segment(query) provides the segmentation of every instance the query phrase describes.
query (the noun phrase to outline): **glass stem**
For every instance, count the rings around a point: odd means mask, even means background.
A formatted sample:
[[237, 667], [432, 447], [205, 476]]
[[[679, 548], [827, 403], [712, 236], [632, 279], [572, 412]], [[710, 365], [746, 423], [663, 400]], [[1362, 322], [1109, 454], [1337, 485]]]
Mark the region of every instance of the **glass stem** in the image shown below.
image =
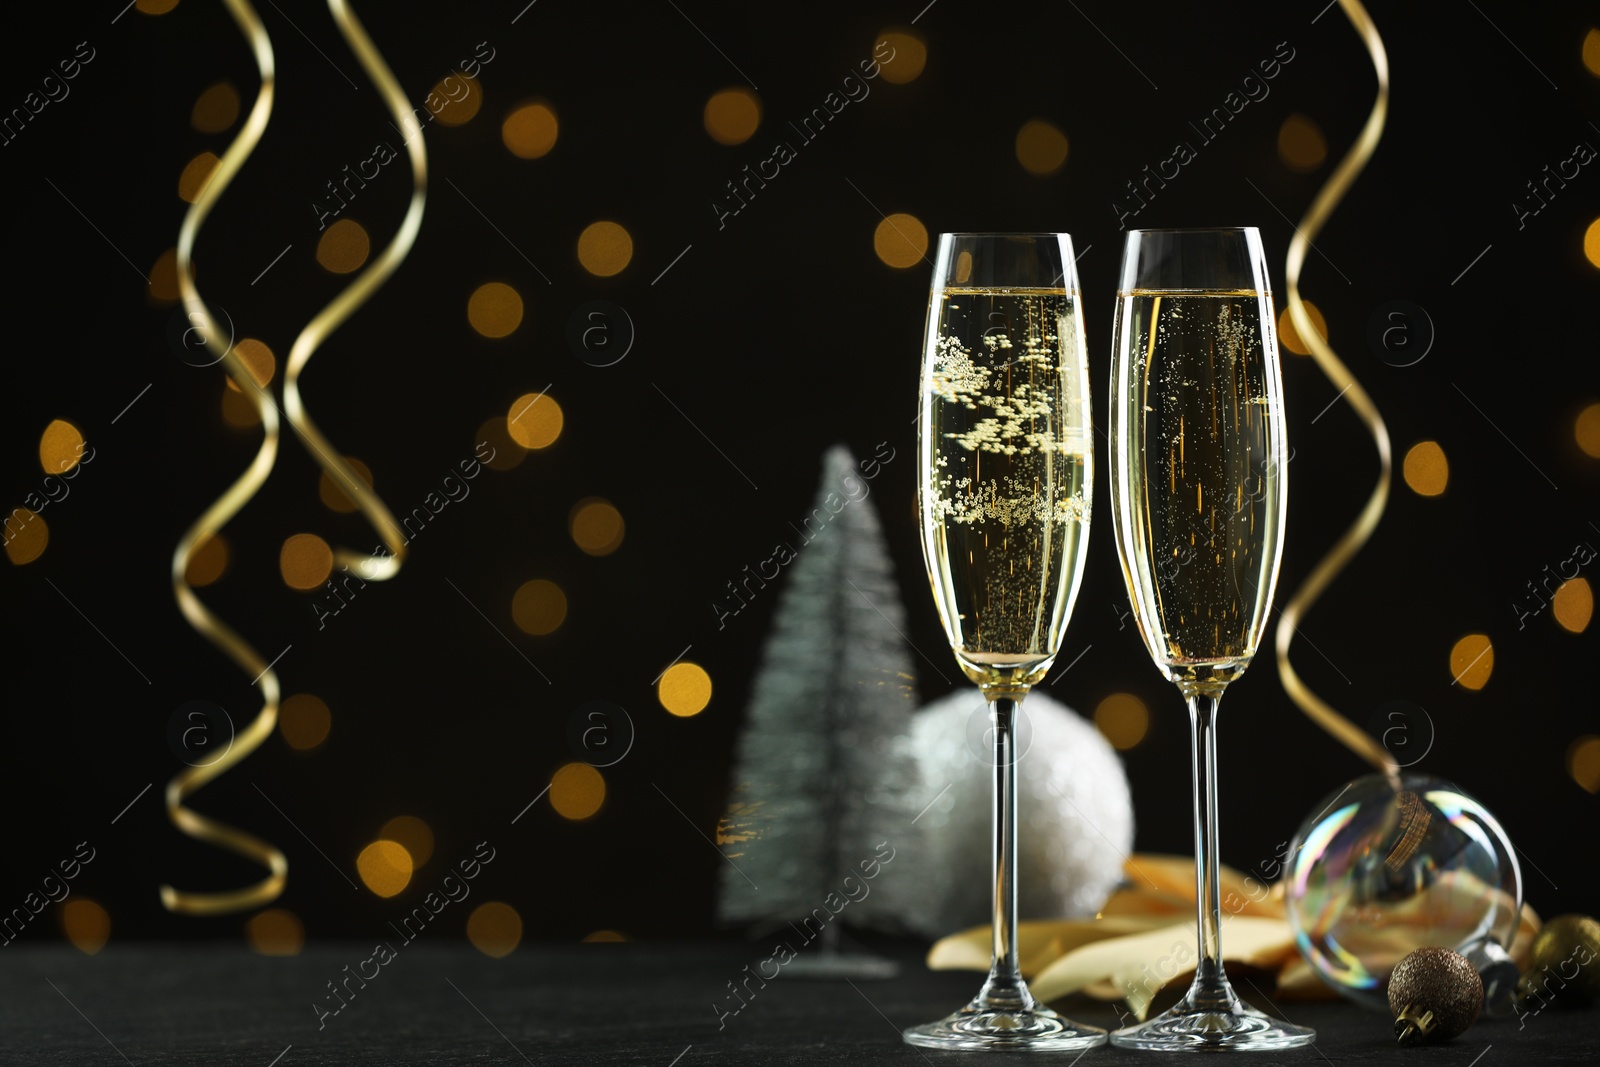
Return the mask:
[[992, 922], [993, 949], [991, 972], [975, 1003], [985, 1010], [1030, 1011], [1036, 1005], [1020, 973], [1017, 954], [1016, 881], [1017, 826], [1016, 821], [1016, 759], [1015, 742], [1016, 720], [1021, 700], [1019, 696], [995, 696], [990, 703], [993, 739], [992, 757], [994, 766], [993, 903]]
[[1216, 731], [1221, 692], [1187, 694], [1192, 730], [1192, 760], [1196, 865], [1197, 961], [1194, 979], [1187, 998], [1192, 1007], [1201, 1010], [1226, 1010], [1236, 999], [1225, 975], [1220, 938], [1220, 911]]

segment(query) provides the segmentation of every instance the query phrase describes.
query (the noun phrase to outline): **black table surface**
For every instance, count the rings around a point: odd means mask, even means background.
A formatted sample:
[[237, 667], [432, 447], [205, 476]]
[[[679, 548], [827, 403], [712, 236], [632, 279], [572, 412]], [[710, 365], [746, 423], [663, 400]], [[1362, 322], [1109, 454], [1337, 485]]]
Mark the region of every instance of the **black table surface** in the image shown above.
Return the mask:
[[[236, 948], [114, 943], [93, 958], [63, 946], [10, 945], [0, 957], [0, 1064], [300, 1067], [309, 1064], [457, 1065], [576, 1064], [695, 1067], [699, 1064], [829, 1064], [994, 1062], [984, 1055], [925, 1052], [900, 1043], [900, 1027], [937, 1018], [973, 994], [980, 976], [966, 972], [928, 972], [908, 947], [899, 977], [874, 981], [819, 981], [779, 976], [719, 1023], [718, 1013], [735, 1004], [726, 987], [764, 956], [750, 945], [641, 943], [525, 946], [504, 959], [491, 959], [466, 946], [406, 945], [361, 988], [338, 1014], [319, 1019], [318, 1007], [334, 1006], [327, 984], [362, 969], [372, 975], [370, 945], [313, 945], [297, 957], [267, 958]], [[1490, 1067], [1507, 1064], [1600, 1064], [1600, 1009], [1548, 1010], [1525, 1019], [1484, 1020], [1446, 1046], [1396, 1049], [1385, 1016], [1340, 1002], [1283, 1005], [1290, 1019], [1318, 1030], [1315, 1047], [1245, 1056], [1250, 1065], [1403, 1063]], [[1118, 1017], [1112, 1005], [1073, 998], [1060, 1005], [1083, 1022], [1114, 1028]], [[1084, 1053], [1084, 1063], [1148, 1061], [1156, 1055], [1102, 1047]], [[1074, 1055], [1047, 1057], [1046, 1062], [1072, 1063]]]

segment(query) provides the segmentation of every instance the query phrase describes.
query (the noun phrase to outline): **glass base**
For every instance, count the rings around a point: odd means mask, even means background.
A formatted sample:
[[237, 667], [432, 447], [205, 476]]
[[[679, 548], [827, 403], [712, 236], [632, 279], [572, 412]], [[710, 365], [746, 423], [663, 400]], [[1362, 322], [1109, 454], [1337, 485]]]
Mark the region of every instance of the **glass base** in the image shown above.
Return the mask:
[[1197, 1004], [1193, 991], [1164, 1013], [1139, 1025], [1115, 1031], [1110, 1036], [1110, 1043], [1116, 1047], [1155, 1051], [1229, 1051], [1278, 1050], [1309, 1045], [1315, 1041], [1315, 1031], [1278, 1020], [1242, 1002], [1228, 987], [1221, 996], [1207, 998], [1204, 1006]]
[[905, 1043], [926, 1048], [966, 1051], [1056, 1052], [1079, 1051], [1104, 1044], [1107, 1039], [1106, 1031], [1067, 1020], [1040, 1003], [1027, 1010], [1004, 1010], [983, 1007], [974, 1002], [961, 1010], [935, 1022], [905, 1030], [902, 1035]]

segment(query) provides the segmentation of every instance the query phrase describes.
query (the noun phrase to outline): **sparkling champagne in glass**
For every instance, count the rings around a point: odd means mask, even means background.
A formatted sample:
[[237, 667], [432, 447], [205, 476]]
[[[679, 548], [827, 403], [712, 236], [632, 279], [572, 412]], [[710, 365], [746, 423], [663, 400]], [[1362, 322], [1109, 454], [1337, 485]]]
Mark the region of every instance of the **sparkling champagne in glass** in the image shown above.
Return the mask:
[[1313, 1043], [1314, 1031], [1279, 1021], [1241, 1002], [1227, 980], [1221, 956], [1217, 834], [1216, 723], [1221, 693], [1246, 670], [1259, 644], [1277, 580], [1286, 502], [1284, 409], [1271, 293], [1259, 235], [1255, 228], [1131, 231], [1126, 239], [1115, 324], [1110, 396], [1111, 500], [1117, 546], [1139, 631], [1159, 670], [1181, 690], [1190, 711], [1196, 852], [1198, 962], [1191, 988], [1178, 1004], [1153, 1020], [1111, 1034], [1117, 1046], [1154, 1050], [1282, 1049]]
[[1062, 634], [1080, 583], [1088, 527], [1092, 464], [1085, 350], [1071, 240], [1067, 234], [943, 234], [931, 288], [921, 383], [918, 501], [925, 559], [938, 610], [956, 660], [990, 705], [995, 792], [993, 854], [993, 961], [989, 977], [975, 999], [949, 1017], [903, 1032], [910, 1044], [953, 1050], [1082, 1050], [1105, 1042], [1106, 1032], [1064, 1019], [1032, 997], [1017, 967], [1016, 932], [1015, 726], [1020, 704], [1030, 687], [1043, 679], [1061, 648]]

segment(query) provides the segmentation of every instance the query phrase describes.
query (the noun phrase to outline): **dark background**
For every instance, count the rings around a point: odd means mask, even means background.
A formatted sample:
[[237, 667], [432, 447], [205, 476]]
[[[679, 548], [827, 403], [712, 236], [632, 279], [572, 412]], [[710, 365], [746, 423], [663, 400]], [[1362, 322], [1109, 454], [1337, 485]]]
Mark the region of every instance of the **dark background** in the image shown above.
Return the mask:
[[[297, 531], [366, 547], [365, 523], [320, 505], [317, 468], [289, 435], [269, 484], [229, 527], [232, 569], [202, 596], [278, 665], [286, 693], [316, 692], [333, 708], [330, 741], [302, 757], [276, 737], [193, 803], [284, 848], [292, 869], [283, 899], [313, 938], [374, 933], [415, 894], [382, 903], [339, 876], [389, 816], [412, 813], [433, 826], [436, 857], [413, 888], [486, 838], [500, 850], [489, 894], [518, 908], [530, 939], [571, 940], [603, 927], [642, 939], [710, 933], [718, 859], [655, 787], [710, 833], [775, 591], [718, 629], [710, 601], [811, 506], [822, 450], [841, 439], [864, 457], [882, 440], [897, 450], [872, 493], [891, 543], [915, 642], [952, 681], [912, 525], [913, 397], [929, 269], [889, 269], [872, 252], [880, 211], [914, 213], [930, 230], [1071, 230], [1079, 251], [1099, 412], [1120, 236], [1111, 200], [1284, 40], [1296, 58], [1138, 218], [1136, 225], [1259, 225], [1278, 286], [1292, 228], [1364, 121], [1375, 89], [1367, 54], [1336, 6], [1280, 3], [993, 5], [941, 0], [918, 17], [927, 69], [906, 86], [879, 80], [720, 232], [711, 200], [921, 5], [535, 4], [511, 2], [362, 6], [361, 15], [413, 102], [485, 40], [484, 109], [462, 128], [427, 127], [432, 184], [419, 242], [393, 281], [317, 355], [303, 382], [308, 404], [333, 442], [369, 463], [390, 506], [408, 512], [474, 449], [478, 425], [545, 384], [567, 413], [562, 439], [509, 472], [486, 472], [426, 529], [397, 580], [368, 586], [326, 629], [276, 572], [279, 544]], [[1600, 627], [1569, 635], [1546, 611], [1519, 631], [1512, 601], [1581, 542], [1600, 544], [1594, 500], [1600, 465], [1576, 449], [1572, 419], [1600, 394], [1594, 360], [1594, 270], [1581, 240], [1600, 203], [1592, 165], [1519, 232], [1511, 201], [1580, 140], [1599, 145], [1600, 85], [1579, 60], [1592, 7], [1483, 1], [1449, 9], [1375, 2], [1394, 77], [1389, 124], [1375, 158], [1317, 243], [1302, 285], [1387, 419], [1396, 450], [1395, 494], [1376, 537], [1312, 612], [1294, 658], [1307, 683], [1360, 722], [1397, 698], [1426, 708], [1433, 747], [1416, 769], [1455, 779], [1496, 810], [1523, 854], [1527, 897], [1544, 914], [1587, 909], [1598, 803], [1565, 773], [1566, 746], [1596, 728], [1591, 663]], [[177, 173], [200, 150], [222, 152], [237, 130], [202, 136], [188, 124], [195, 96], [224, 77], [253, 99], [255, 66], [223, 7], [193, 0], [152, 18], [110, 2], [31, 8], [0, 43], [0, 109], [9, 110], [84, 39], [98, 55], [0, 156], [6, 212], [3, 486], [8, 508], [39, 487], [38, 435], [53, 417], [73, 420], [97, 451], [64, 500], [45, 509], [51, 543], [36, 563], [0, 569], [5, 691], [3, 909], [84, 839], [100, 851], [74, 888], [110, 911], [114, 937], [240, 937], [241, 919], [167, 915], [155, 887], [224, 888], [255, 880], [257, 869], [179, 835], [161, 811], [161, 786], [181, 765], [166, 745], [166, 721], [184, 700], [216, 700], [241, 723], [256, 712], [256, 691], [179, 617], [166, 577], [177, 536], [248, 462], [259, 438], [220, 419], [221, 370], [185, 366], [167, 341], [174, 309], [151, 306], [141, 277], [177, 237]], [[196, 255], [203, 295], [284, 358], [299, 327], [346, 283], [316, 266], [314, 197], [389, 132], [381, 102], [318, 4], [285, 0], [261, 8], [278, 57], [279, 99], [263, 141], [205, 228]], [[1052, 692], [1086, 713], [1113, 690], [1138, 693], [1154, 712], [1149, 738], [1127, 755], [1141, 850], [1190, 850], [1185, 719], [1133, 630], [1108, 528], [1102, 475], [1086, 576], [1061, 662], [1090, 649]], [[1230, 695], [1223, 737], [1223, 859], [1243, 867], [1274, 854], [1306, 812], [1363, 767], [1300, 716], [1265, 656]], [[1294, 462], [1281, 604], [1366, 500], [1377, 463], [1359, 423], [1331, 387], [1308, 359], [1284, 354]], [[566, 726], [580, 703], [598, 696], [628, 709], [638, 736], [595, 819], [570, 824], [542, 803], [508, 825], [571, 755]], [[629, 357], [608, 369], [580, 363], [564, 339], [572, 310], [594, 297], [621, 303], [639, 330]], [[1390, 367], [1364, 340], [1375, 309], [1402, 298], [1426, 308], [1439, 336], [1420, 364]], [[757, 85], [766, 118], [746, 145], [718, 146], [700, 124], [706, 97], [745, 79]], [[650, 681], [688, 644], [717, 686], [705, 713], [677, 720], [659, 708]], [[554, 152], [525, 162], [500, 144], [500, 118], [532, 96], [550, 100], [562, 123]], [[620, 552], [590, 559], [566, 535], [568, 509], [591, 494], [614, 501], [628, 524]], [[555, 635], [532, 639], [511, 625], [511, 593], [538, 575], [561, 582], [571, 611]], [[466, 297], [489, 279], [516, 286], [528, 311], [512, 338], [487, 342], [467, 326]], [[605, 217], [630, 229], [635, 257], [617, 278], [592, 278], [575, 259], [577, 233]], [[1048, 118], [1071, 138], [1066, 168], [1040, 179], [1017, 165], [1012, 138], [1029, 117]], [[411, 191], [401, 158], [346, 211], [386, 243]], [[1274, 149], [1279, 123], [1297, 111], [1322, 125], [1331, 158], [1310, 175], [1289, 171]], [[1448, 492], [1422, 499], [1398, 478], [1398, 457], [1423, 438], [1440, 441], [1452, 465]], [[1471, 630], [1494, 639], [1494, 675], [1480, 693], [1451, 685], [1450, 646]], [[551, 680], [547, 684], [448, 584], [453, 581]], [[925, 698], [951, 688], [919, 658]], [[59, 938], [55, 923], [37, 922], [25, 937]]]

